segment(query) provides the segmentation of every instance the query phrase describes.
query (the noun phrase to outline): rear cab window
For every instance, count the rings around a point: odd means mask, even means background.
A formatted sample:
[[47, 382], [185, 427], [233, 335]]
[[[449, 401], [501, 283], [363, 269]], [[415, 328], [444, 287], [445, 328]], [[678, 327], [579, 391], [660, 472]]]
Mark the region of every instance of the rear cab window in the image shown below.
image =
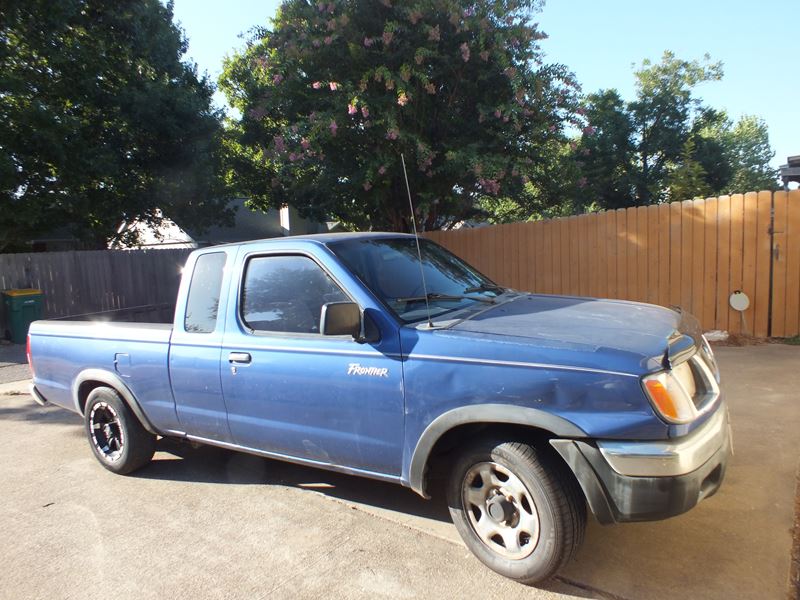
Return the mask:
[[188, 294], [184, 322], [184, 331], [192, 333], [211, 333], [216, 329], [223, 276], [227, 255], [223, 252], [216, 252], [200, 255], [195, 263]]

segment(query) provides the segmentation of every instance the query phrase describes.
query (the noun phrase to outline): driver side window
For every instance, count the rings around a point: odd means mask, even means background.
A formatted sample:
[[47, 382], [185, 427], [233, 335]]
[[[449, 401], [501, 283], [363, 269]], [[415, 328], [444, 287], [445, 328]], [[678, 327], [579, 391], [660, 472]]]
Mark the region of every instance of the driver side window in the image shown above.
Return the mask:
[[244, 323], [255, 331], [316, 334], [320, 332], [321, 307], [326, 303], [350, 301], [346, 295], [317, 263], [305, 256], [287, 255], [283, 256], [265, 256], [251, 258], [246, 265], [242, 298], [241, 312]]

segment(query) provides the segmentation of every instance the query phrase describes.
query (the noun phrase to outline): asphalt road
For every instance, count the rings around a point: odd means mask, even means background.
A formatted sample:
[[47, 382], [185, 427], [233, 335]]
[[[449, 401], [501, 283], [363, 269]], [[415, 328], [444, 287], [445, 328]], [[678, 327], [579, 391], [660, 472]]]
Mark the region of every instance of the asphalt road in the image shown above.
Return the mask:
[[800, 384], [800, 348], [771, 345], [717, 350], [733, 421], [736, 453], [721, 491], [689, 513], [665, 522], [604, 527], [591, 522], [583, 549], [558, 580], [541, 589], [527, 588], [498, 576], [482, 566], [460, 542], [441, 499], [425, 501], [400, 487], [218, 450], [162, 441], [153, 464], [131, 477], [116, 476], [99, 467], [90, 452], [78, 416], [58, 408], [36, 406], [24, 392], [24, 383], [0, 386], [0, 556], [0, 598], [188, 598], [538, 598], [664, 599], [669, 598], [785, 598], [789, 571], [795, 470], [800, 452], [800, 420], [796, 392]]

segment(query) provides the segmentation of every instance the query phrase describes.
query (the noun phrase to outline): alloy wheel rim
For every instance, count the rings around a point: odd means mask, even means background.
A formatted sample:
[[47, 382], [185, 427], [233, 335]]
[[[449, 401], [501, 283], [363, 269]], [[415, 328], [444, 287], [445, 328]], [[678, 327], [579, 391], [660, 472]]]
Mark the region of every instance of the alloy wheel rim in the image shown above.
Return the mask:
[[482, 462], [473, 466], [467, 471], [462, 484], [462, 503], [473, 531], [483, 544], [494, 552], [507, 559], [518, 560], [525, 558], [533, 552], [538, 544], [540, 529], [538, 512], [528, 489], [519, 478], [507, 468], [495, 462]]
[[92, 442], [99, 455], [109, 462], [115, 462], [121, 458], [125, 442], [123, 430], [117, 412], [107, 402], [99, 402], [93, 406], [89, 418]]

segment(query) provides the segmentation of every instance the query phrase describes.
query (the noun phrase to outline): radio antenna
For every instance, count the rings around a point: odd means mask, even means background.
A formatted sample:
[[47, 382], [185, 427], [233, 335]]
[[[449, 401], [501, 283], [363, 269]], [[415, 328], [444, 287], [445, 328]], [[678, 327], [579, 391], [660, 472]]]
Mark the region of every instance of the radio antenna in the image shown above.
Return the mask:
[[432, 322], [428, 295], [424, 272], [418, 233], [417, 231], [415, 215], [408, 178], [403, 154], [401, 152], [401, 159], [409, 203], [411, 217], [411, 221], [416, 244], [420, 273], [425, 301], [428, 324], [429, 329], [434, 327]]

